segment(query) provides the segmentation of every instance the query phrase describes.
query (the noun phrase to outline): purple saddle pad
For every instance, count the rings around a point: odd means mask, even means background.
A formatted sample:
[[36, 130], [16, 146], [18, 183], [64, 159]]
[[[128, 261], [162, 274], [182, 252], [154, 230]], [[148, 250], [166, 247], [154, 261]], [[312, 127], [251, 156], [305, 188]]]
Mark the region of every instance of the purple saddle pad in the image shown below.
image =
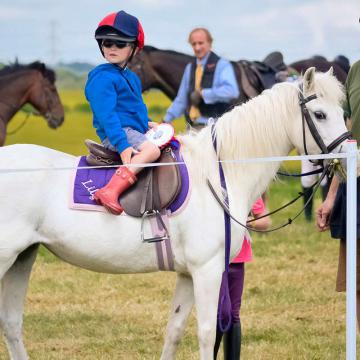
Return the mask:
[[[87, 164], [85, 156], [81, 156], [78, 164], [73, 185], [72, 198], [72, 208], [86, 209], [84, 206], [89, 206], [87, 209], [92, 211], [91, 206], [97, 206], [93, 210], [99, 209], [99, 207], [93, 198], [93, 194], [99, 189], [107, 184], [116, 170], [116, 168], [92, 168]], [[189, 192], [189, 178], [187, 169], [185, 164], [178, 164], [181, 176], [182, 186], [178, 195], [170, 205], [168, 210], [173, 213], [180, 208], [186, 199]], [[178, 162], [183, 162], [183, 159], [180, 153], [180, 145], [177, 140], [173, 140], [171, 143], [172, 150]], [[77, 207], [77, 205], [85, 205], [81, 206]]]

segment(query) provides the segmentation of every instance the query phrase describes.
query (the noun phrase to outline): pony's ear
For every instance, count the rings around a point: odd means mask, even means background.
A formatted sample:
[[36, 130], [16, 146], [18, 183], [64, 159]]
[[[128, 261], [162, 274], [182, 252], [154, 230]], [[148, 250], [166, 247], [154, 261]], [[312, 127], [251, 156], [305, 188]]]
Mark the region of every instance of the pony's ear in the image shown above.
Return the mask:
[[306, 71], [303, 78], [304, 88], [304, 92], [307, 93], [312, 90], [313, 90], [314, 86], [315, 68], [316, 67], [311, 67], [306, 70]]
[[328, 75], [333, 76], [334, 75], [334, 71], [332, 65], [327, 72]]

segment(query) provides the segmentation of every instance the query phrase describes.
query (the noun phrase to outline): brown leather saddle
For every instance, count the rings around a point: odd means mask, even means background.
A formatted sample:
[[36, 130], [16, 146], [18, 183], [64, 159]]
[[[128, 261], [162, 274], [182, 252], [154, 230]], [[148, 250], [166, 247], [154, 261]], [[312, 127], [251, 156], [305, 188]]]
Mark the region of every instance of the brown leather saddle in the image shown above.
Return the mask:
[[275, 51], [266, 56], [262, 62], [256, 61], [241, 60], [232, 63], [240, 87], [244, 95], [240, 98], [240, 102], [243, 102], [260, 94], [264, 90], [272, 87], [275, 83], [279, 81], [277, 74], [287, 71], [287, 67], [284, 63], [283, 56], [280, 52]]
[[264, 89], [262, 85], [260, 75], [255, 68], [252, 67], [250, 62], [242, 60], [234, 64], [235, 66], [234, 68], [236, 73], [239, 75], [237, 77], [240, 81], [240, 87], [243, 92], [245, 96], [245, 100], [250, 99], [260, 94]]
[[[169, 165], [149, 167], [144, 168], [137, 176], [138, 181], [120, 196], [119, 200], [126, 214], [136, 217], [141, 217], [147, 213], [156, 211], [160, 212], [165, 209], [175, 200], [181, 189], [181, 178], [179, 169], [176, 158], [170, 146], [162, 149], [161, 156], [156, 163], [170, 163], [175, 165]], [[121, 159], [118, 153], [105, 148], [101, 145], [91, 140], [85, 140], [85, 144], [89, 150], [89, 154], [86, 159], [89, 165], [97, 166], [122, 165]]]

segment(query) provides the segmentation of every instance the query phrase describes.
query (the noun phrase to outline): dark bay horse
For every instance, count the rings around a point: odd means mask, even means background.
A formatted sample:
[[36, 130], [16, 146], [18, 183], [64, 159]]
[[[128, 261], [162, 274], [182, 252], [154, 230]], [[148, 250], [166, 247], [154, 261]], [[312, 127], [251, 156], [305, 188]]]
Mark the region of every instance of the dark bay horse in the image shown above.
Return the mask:
[[31, 104], [41, 116], [45, 118], [50, 128], [54, 129], [60, 126], [64, 120], [64, 110], [59, 97], [55, 84], [55, 75], [54, 71], [49, 69], [41, 62], [35, 62], [28, 65], [22, 65], [17, 63], [7, 66], [0, 70], [0, 147], [5, 143], [7, 125], [11, 119], [22, 106], [27, 103]]
[[[170, 50], [162, 50], [152, 46], [145, 46], [142, 52], [136, 55], [129, 66], [140, 78], [142, 85], [142, 90], [146, 91], [152, 88], [156, 88], [162, 91], [172, 100], [176, 97], [185, 67], [190, 62], [194, 60], [193, 56]], [[239, 86], [241, 90], [241, 94], [238, 103], [243, 102], [262, 92], [266, 88], [271, 87], [275, 82], [275, 74], [279, 71], [286, 69], [283, 60], [282, 53], [275, 52], [268, 55], [262, 62], [254, 61], [240, 60], [232, 63]]]
[[[129, 66], [140, 78], [142, 85], [142, 90], [146, 91], [152, 88], [159, 89], [172, 100], [175, 98], [181, 81], [184, 70], [187, 64], [195, 59], [192, 56], [171, 50], [164, 50], [151, 46], [145, 46], [142, 52], [136, 55]], [[273, 79], [276, 72], [286, 71], [288, 68], [284, 63], [282, 54], [279, 52], [273, 52], [266, 57], [263, 61], [253, 61], [251, 62], [246, 60], [232, 61], [234, 69], [242, 95], [238, 102], [243, 102], [254, 96], [258, 95], [265, 88], [271, 87], [274, 83]], [[314, 67], [319, 71], [326, 72], [333, 66], [334, 75], [344, 84], [350, 67], [349, 61], [344, 55], [339, 55], [333, 61], [329, 61], [322, 56], [315, 56], [309, 59], [301, 60], [291, 64], [288, 66], [300, 73], [304, 73], [309, 67]], [[266, 84], [262, 81], [265, 76], [269, 76], [270, 81]]]
[[332, 67], [333, 68], [333, 72], [335, 76], [341, 83], [345, 84], [346, 78], [350, 68], [350, 64], [349, 59], [342, 55], [337, 56], [333, 61], [329, 61], [323, 56], [316, 55], [311, 58], [297, 61], [289, 65], [289, 67], [294, 69], [300, 73], [305, 73], [306, 70], [311, 67], [315, 67], [317, 71], [326, 72]]
[[163, 50], [150, 46], [145, 46], [141, 53], [136, 55], [129, 66], [140, 78], [142, 85], [142, 90], [146, 91], [152, 88], [156, 88], [160, 90], [172, 100], [176, 97], [177, 93], [185, 67], [190, 62], [194, 60], [193, 56], [170, 50]]

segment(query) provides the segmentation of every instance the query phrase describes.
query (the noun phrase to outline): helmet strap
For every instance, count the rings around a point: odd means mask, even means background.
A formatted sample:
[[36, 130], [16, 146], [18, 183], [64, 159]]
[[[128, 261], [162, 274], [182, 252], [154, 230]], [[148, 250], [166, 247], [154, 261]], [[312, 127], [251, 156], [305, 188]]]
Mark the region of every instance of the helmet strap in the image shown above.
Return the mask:
[[121, 70], [124, 70], [127, 66], [128, 63], [131, 62], [132, 59], [135, 53], [137, 47], [137, 43], [135, 42], [132, 48], [132, 50], [129, 57], [128, 58], [123, 66], [120, 66]]

